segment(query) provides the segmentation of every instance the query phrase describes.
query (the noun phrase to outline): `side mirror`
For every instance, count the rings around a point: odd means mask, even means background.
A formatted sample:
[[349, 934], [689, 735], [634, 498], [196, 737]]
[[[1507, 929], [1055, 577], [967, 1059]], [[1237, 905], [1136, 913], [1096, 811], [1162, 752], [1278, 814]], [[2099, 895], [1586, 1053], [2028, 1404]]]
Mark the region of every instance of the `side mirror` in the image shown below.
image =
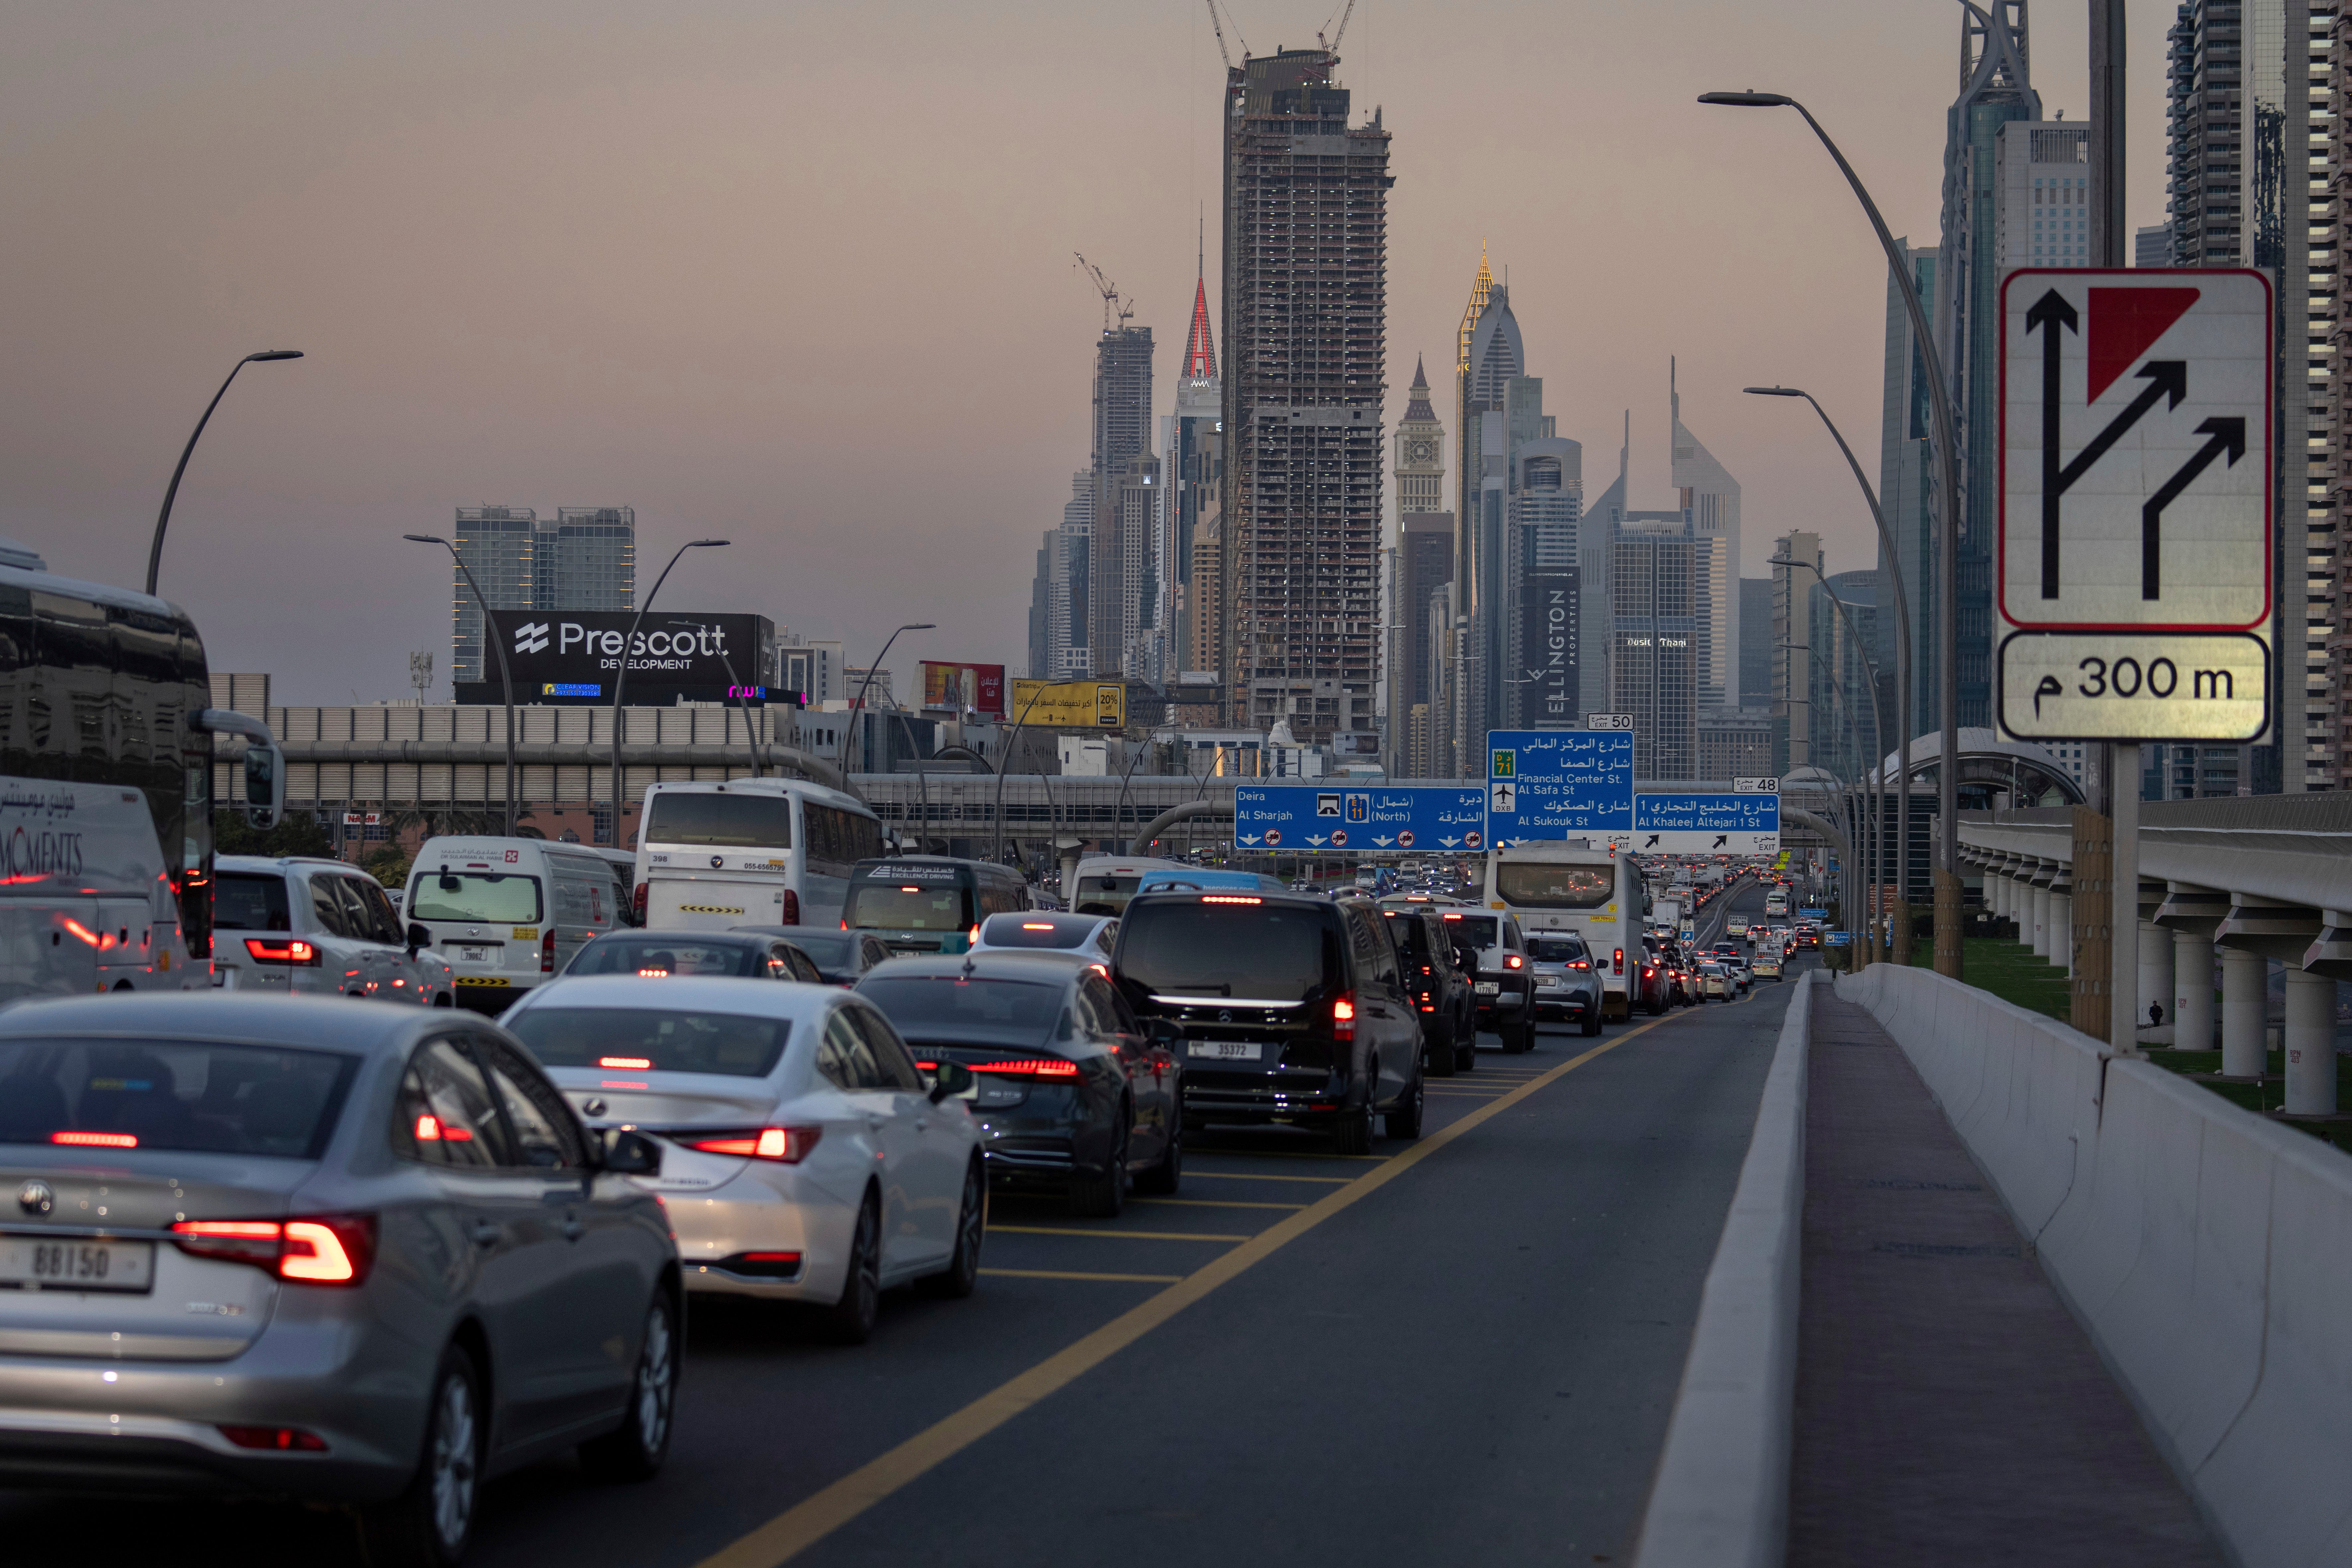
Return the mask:
[[275, 741], [258, 742], [248, 739], [243, 760], [245, 793], [245, 810], [249, 825], [260, 831], [274, 827], [284, 816], [285, 785], [283, 752]]
[[971, 1069], [962, 1063], [942, 1059], [930, 1070], [931, 1083], [928, 1098], [932, 1104], [939, 1104], [948, 1098], [961, 1095], [971, 1089], [973, 1079]]
[[662, 1163], [661, 1148], [649, 1138], [635, 1131], [608, 1128], [601, 1133], [604, 1153], [604, 1169], [615, 1173], [649, 1177], [658, 1175]]
[[433, 946], [432, 935], [428, 929], [420, 922], [411, 921], [406, 926], [405, 940], [411, 957], [417, 952]]

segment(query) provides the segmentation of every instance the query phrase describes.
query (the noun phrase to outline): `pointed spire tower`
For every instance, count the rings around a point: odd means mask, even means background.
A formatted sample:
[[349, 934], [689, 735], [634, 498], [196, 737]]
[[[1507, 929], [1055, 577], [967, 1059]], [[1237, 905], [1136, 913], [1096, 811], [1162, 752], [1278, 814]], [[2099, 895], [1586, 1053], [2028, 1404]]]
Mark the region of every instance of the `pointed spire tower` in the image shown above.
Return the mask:
[[1411, 384], [1409, 405], [1404, 418], [1409, 421], [1423, 421], [1434, 422], [1436, 416], [1430, 402], [1430, 390], [1422, 359], [1417, 355], [1415, 374]]
[[1205, 279], [1196, 279], [1196, 300], [1188, 340], [1184, 374], [1188, 380], [1198, 382], [1214, 381], [1217, 375], [1205, 295]]

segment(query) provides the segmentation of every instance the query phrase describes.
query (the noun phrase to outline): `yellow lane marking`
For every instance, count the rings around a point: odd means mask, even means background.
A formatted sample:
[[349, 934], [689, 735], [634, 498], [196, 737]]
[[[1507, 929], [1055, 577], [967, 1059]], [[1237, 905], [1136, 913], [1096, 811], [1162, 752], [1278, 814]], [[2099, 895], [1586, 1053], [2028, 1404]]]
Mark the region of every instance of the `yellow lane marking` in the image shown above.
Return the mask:
[[983, 1268], [978, 1271], [983, 1277], [1068, 1280], [1101, 1282], [1167, 1284], [1180, 1282], [1182, 1277], [1173, 1275], [1103, 1273]]
[[1202, 1171], [1194, 1169], [1186, 1172], [1189, 1178], [1344, 1185], [1355, 1178], [1276, 1174], [1234, 1172]]
[[775, 1568], [1057, 1391], [1318, 1226], [1384, 1186], [1417, 1164], [1572, 1070], [1666, 1021], [1662, 1018], [1636, 1026], [1560, 1064], [1503, 1099], [1470, 1112], [1297, 1214], [1294, 1214], [952, 1414], [800, 1502], [702, 1561], [696, 1568]]
[[1401, 1156], [1366, 1155], [1344, 1155], [1283, 1151], [1208, 1150], [1204, 1151], [1188, 1151], [1187, 1161], [1203, 1158], [1224, 1158], [1245, 1159], [1276, 1158], [1307, 1159], [1330, 1162], [1361, 1162], [1382, 1163]]
[[1306, 1207], [1306, 1204], [1176, 1198], [1139, 1198], [1129, 1200], [1133, 1203], [1179, 1206], [1200, 1206], [1234, 1209], [1294, 1211]]
[[1145, 1239], [1164, 1241], [1231, 1243], [1252, 1239], [1244, 1235], [1175, 1233], [1103, 1228], [1090, 1229], [1074, 1227], [992, 1225], [987, 1227], [991, 1234], [1005, 1234], [1077, 1237], [1094, 1239]]

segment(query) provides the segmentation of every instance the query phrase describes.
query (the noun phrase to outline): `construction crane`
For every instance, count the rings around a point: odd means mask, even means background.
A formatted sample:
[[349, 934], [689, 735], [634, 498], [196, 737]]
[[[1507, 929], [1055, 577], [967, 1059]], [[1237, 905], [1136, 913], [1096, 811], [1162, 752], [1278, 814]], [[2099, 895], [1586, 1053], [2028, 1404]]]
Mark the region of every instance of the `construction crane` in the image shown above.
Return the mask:
[[1351, 17], [1356, 0], [1346, 0], [1346, 5], [1339, 16], [1338, 26], [1327, 41], [1322, 31], [1318, 30], [1317, 36], [1319, 47], [1328, 53], [1336, 53], [1342, 36]]
[[1074, 252], [1079, 268], [1088, 275], [1104, 300], [1105, 314], [1103, 330], [1107, 333], [1111, 331], [1114, 313], [1119, 325], [1123, 327], [1134, 315], [1133, 301], [1122, 301], [1114, 283], [1081, 254]]
[[[1222, 58], [1228, 70], [1233, 68], [1233, 60], [1227, 47], [1219, 16], [1216, 0], [1205, 0]], [[1240, 41], [1244, 52], [1244, 58], [1248, 58], [1249, 52], [1245, 38], [1240, 34], [1237, 22], [1234, 36]]]

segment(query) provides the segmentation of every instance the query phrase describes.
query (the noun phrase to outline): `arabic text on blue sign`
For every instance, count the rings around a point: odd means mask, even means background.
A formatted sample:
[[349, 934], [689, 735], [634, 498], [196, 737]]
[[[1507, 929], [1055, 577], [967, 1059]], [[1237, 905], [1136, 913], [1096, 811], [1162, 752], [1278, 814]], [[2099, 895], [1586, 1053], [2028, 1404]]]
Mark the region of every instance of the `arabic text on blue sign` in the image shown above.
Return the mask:
[[1828, 913], [1827, 908], [1801, 908], [1799, 911], [1800, 918], [1811, 921], [1826, 920]]
[[1486, 844], [1484, 788], [1474, 784], [1349, 788], [1343, 785], [1239, 785], [1235, 793], [1235, 845], [1243, 849], [1368, 852], [1483, 850]]
[[1635, 797], [1635, 831], [1780, 832], [1780, 796], [1764, 794], [1707, 793], [1645, 793]]
[[1826, 946], [1836, 947], [1849, 945], [1852, 939], [1850, 931], [1834, 931], [1823, 933], [1823, 941]]
[[1487, 735], [1489, 767], [1486, 812], [1489, 834], [1496, 842], [1558, 838], [1570, 836], [1630, 832], [1633, 827], [1633, 738], [1630, 733], [1582, 731], [1492, 731]]

